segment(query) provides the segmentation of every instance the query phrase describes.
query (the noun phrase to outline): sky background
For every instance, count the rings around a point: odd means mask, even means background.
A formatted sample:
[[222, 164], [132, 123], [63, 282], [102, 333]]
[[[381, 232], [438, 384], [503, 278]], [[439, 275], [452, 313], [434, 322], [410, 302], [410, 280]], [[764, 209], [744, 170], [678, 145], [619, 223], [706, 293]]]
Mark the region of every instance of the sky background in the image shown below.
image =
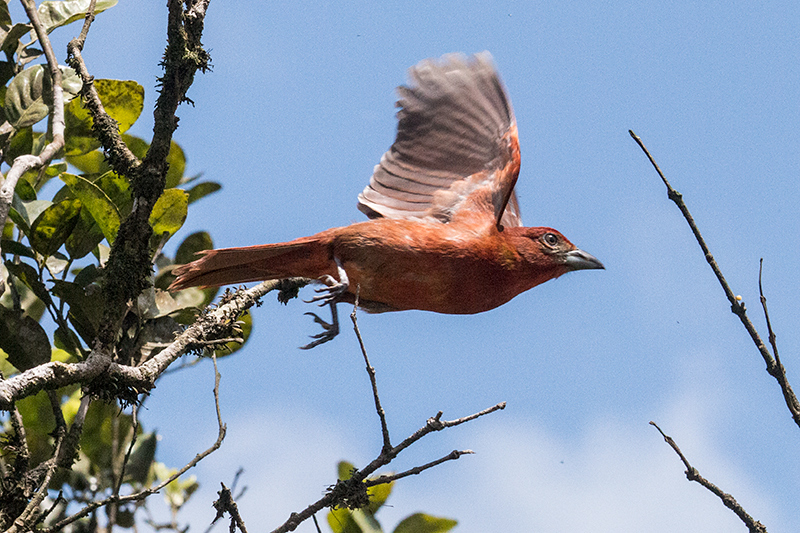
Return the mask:
[[[394, 88], [406, 81], [406, 70], [420, 60], [452, 52], [491, 51], [511, 98], [519, 127], [523, 164], [517, 188], [525, 224], [553, 227], [604, 262], [607, 270], [572, 273], [531, 290], [498, 309], [475, 316], [444, 316], [421, 311], [359, 316], [394, 443], [411, 434], [440, 409], [451, 420], [507, 400], [507, 410], [423, 439], [391, 466], [400, 471], [464, 448], [477, 453], [398, 483], [378, 517], [389, 532], [402, 517], [418, 511], [459, 519], [458, 532], [746, 531], [742, 523], [709, 492], [684, 478], [684, 466], [648, 422], [653, 420], [674, 437], [691, 463], [775, 533], [800, 529], [800, 436], [764, 363], [735, 316], [682, 217], [628, 130], [638, 133], [685, 200], [736, 294], [741, 294], [757, 327], [767, 338], [758, 300], [758, 260], [764, 257], [764, 288], [789, 379], [800, 388], [797, 273], [800, 262], [800, 134], [800, 6], [795, 2], [503, 2], [229, 2], [211, 1], [203, 40], [213, 59], [213, 71], [199, 76], [188, 94], [195, 106], [182, 105], [176, 138], [188, 156], [187, 171], [224, 184], [222, 191], [197, 203], [168, 253], [190, 232], [209, 229], [217, 247], [279, 242], [362, 220], [355, 201], [395, 134]], [[247, 492], [237, 503], [250, 530], [270, 530], [319, 497], [335, 482], [336, 462], [345, 459], [363, 466], [380, 451], [380, 432], [363, 363], [347, 318], [338, 339], [308, 352], [297, 349], [318, 329], [304, 313], [315, 309], [297, 299], [284, 308], [270, 294], [254, 313], [254, 333], [245, 349], [221, 361], [221, 410], [229, 431], [223, 447], [193, 470], [202, 483], [182, 517], [198, 532], [215, 516], [211, 504], [221, 481], [229, 485], [241, 465]], [[149, 137], [166, 24], [164, 2], [123, 1], [96, 19], [83, 54], [94, 77], [138, 80], [146, 89], [145, 113], [131, 133]], [[157, 458], [177, 468], [212, 443], [216, 436], [210, 361], [161, 379], [140, 419], [162, 435]], [[53, 34], [64, 42], [80, 29], [74, 24]], [[314, 531], [309, 521], [297, 531]]]

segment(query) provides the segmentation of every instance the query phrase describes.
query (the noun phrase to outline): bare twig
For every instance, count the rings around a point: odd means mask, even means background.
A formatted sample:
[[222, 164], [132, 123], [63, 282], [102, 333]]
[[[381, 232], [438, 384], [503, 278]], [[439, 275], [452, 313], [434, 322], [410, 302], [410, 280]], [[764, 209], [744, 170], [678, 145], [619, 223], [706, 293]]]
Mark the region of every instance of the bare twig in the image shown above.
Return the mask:
[[376, 374], [374, 367], [371, 366], [365, 346], [357, 322], [357, 308], [359, 299], [360, 285], [357, 287], [353, 309], [350, 316], [360, 347], [371, 383], [376, 410], [380, 420], [383, 443], [382, 451], [387, 451], [391, 449], [390, 437], [387, 424], [384, 410], [381, 404], [377, 387]]
[[[451, 421], [441, 421], [441, 412], [427, 421], [426, 425], [415, 432], [398, 445], [388, 450], [383, 450], [378, 457], [365, 467], [353, 473], [349, 479], [339, 481], [335, 487], [322, 498], [310, 505], [302, 511], [297, 513], [292, 513], [287, 521], [271, 533], [283, 533], [295, 530], [299, 524], [311, 517], [317, 512], [326, 507], [342, 505], [343, 500], [348, 495], [359, 490], [365, 490], [369, 486], [376, 483], [364, 480], [378, 469], [388, 464], [405, 449], [429, 433], [446, 429], [505, 408], [505, 401], [477, 413]], [[408, 471], [405, 475], [413, 475], [416, 469], [425, 469], [443, 462], [456, 459], [469, 451], [460, 452], [456, 451], [438, 460]]]
[[473, 450], [453, 450], [451, 453], [441, 458], [423, 465], [421, 465], [399, 473], [391, 475], [384, 475], [369, 479], [363, 482], [367, 487], [394, 482], [395, 481], [413, 475], [417, 475], [428, 469], [450, 460], [456, 460], [463, 455], [474, 454]]
[[[659, 167], [641, 140], [634, 132], [629, 130], [630, 135], [637, 143], [646, 155], [667, 188], [668, 196], [678, 207], [689, 225], [709, 264], [723, 289], [730, 304], [732, 312], [737, 315], [760, 353], [766, 365], [767, 372], [777, 380], [780, 386], [787, 406], [795, 423], [800, 427], [800, 404], [787, 379], [783, 366], [776, 362], [766, 345], [762, 341], [755, 327], [747, 315], [745, 305], [736, 298], [704, 240], [680, 193], [675, 190], [666, 179]], [[761, 301], [765, 304], [765, 298]]]
[[720, 498], [724, 505], [733, 511], [742, 521], [748, 528], [751, 533], [767, 533], [766, 528], [758, 521], [752, 518], [732, 496], [724, 492], [715, 485], [700, 475], [697, 469], [692, 466], [683, 454], [676, 443], [670, 436], [666, 435], [656, 423], [652, 421], [648, 423], [657, 429], [667, 443], [671, 446], [685, 466], [687, 479], [691, 481], [695, 481]]

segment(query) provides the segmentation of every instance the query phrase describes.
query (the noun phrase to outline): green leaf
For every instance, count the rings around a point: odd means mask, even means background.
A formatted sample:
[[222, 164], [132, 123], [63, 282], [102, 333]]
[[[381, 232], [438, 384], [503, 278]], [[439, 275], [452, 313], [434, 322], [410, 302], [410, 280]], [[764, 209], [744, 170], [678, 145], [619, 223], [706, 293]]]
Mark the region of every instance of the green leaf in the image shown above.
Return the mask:
[[19, 196], [20, 200], [28, 202], [33, 201], [37, 199], [36, 192], [33, 187], [28, 181], [24, 180], [19, 180], [15, 187], [15, 194]]
[[51, 349], [47, 334], [38, 322], [21, 311], [15, 311], [0, 305], [0, 348], [6, 353], [9, 362], [22, 372], [50, 361]]
[[126, 477], [126, 481], [133, 481], [142, 484], [146, 483], [150, 469], [155, 457], [157, 442], [157, 436], [154, 432], [139, 436], [131, 454], [125, 470]]
[[[85, 18], [87, 12], [90, 4], [90, 0], [61, 0], [57, 1], [43, 1], [37, 9], [40, 21], [48, 33], [59, 27]], [[117, 0], [97, 0], [94, 13], [97, 14], [117, 4]]]
[[130, 214], [133, 202], [130, 190], [130, 184], [126, 179], [112, 171], [108, 171], [98, 178], [95, 182], [111, 200], [117, 208], [122, 219], [126, 217]]
[[336, 508], [329, 511], [326, 518], [333, 533], [363, 533], [362, 529], [357, 524], [353, 517], [353, 513], [349, 509], [343, 508]]
[[36, 219], [31, 226], [31, 233], [29, 237], [32, 247], [44, 256], [53, 255], [64, 243], [74, 228], [78, 221], [81, 204], [80, 200], [64, 200], [45, 209]]
[[29, 127], [16, 130], [11, 138], [11, 140], [8, 151], [4, 156], [4, 161], [10, 165], [12, 164], [15, 158], [21, 155], [32, 154], [33, 136], [32, 128]]
[[55, 347], [66, 352], [67, 353], [74, 356], [81, 356], [82, 354], [80, 348], [80, 340], [74, 331], [68, 328], [59, 326], [55, 331], [53, 340]]
[[[13, 62], [7, 61], [0, 61], [0, 85], [1, 83], [4, 87], [8, 82], [15, 74], [15, 66]], [[4, 115], [2, 115], [4, 119]]]
[[[173, 188], [181, 183], [181, 179], [185, 170], [185, 156], [181, 147], [172, 140], [167, 160], [169, 167], [167, 171], [165, 189]], [[129, 149], [137, 158], [142, 159], [144, 158], [149, 148], [149, 144], [142, 139], [125, 133], [122, 137]]]
[[11, 261], [6, 261], [5, 264], [7, 270], [29, 288], [41, 300], [49, 305], [53, 304], [50, 294], [47, 290], [38, 273], [33, 267], [24, 262], [14, 263]]
[[390, 482], [369, 487], [368, 490], [369, 503], [365, 510], [374, 515], [382, 505], [383, 506], [390, 495], [393, 488], [394, 482]]
[[12, 22], [8, 6], [6, 2], [2, 2], [0, 5], [0, 25], [7, 26], [11, 26]]
[[347, 480], [351, 478], [353, 473], [357, 468], [353, 464], [346, 461], [340, 461], [337, 465], [337, 478], [340, 480]]
[[66, 161], [85, 174], [90, 174], [95, 175], [104, 173], [110, 170], [110, 165], [106, 162], [104, 154], [100, 150], [95, 150], [85, 154], [74, 156], [66, 156]]
[[172, 140], [167, 160], [169, 166], [166, 176], [165, 188], [172, 188], [180, 184], [185, 170], [186, 162], [185, 155], [181, 147]]
[[13, 284], [16, 290], [16, 297], [13, 298], [10, 290], [5, 291], [0, 297], [0, 305], [10, 309], [14, 309], [21, 308], [26, 315], [39, 322], [45, 311], [45, 304], [23, 283], [14, 276], [9, 276], [6, 281], [9, 285]]
[[72, 259], [79, 259], [92, 252], [105, 237], [102, 231], [88, 210], [81, 209], [79, 216], [78, 222], [64, 244], [67, 252]]
[[5, 254], [32, 258], [36, 259], [36, 255], [31, 248], [17, 241], [4, 239], [0, 243], [0, 249], [2, 249]]
[[146, 141], [138, 137], [128, 134], [123, 134], [122, 136], [123, 140], [131, 152], [140, 160], [144, 158], [150, 145]]
[[[15, 129], [19, 129], [34, 125], [48, 115], [52, 102], [52, 96], [50, 88], [51, 83], [49, 73], [43, 65], [34, 65], [15, 76], [10, 83], [5, 98], [5, 111], [7, 119]], [[62, 67], [62, 81], [61, 85], [64, 90], [64, 102], [68, 102], [77, 95], [83, 85], [80, 78], [71, 67]]]
[[[120, 134], [126, 131], [136, 122], [142, 112], [144, 99], [144, 88], [136, 82], [128, 80], [96, 79], [93, 84], [107, 113], [117, 122]], [[65, 108], [65, 120], [66, 124], [65, 141], [65, 156], [76, 156], [88, 153], [100, 146], [100, 142], [96, 139], [92, 129], [93, 121], [88, 111], [79, 99], [73, 99]]]
[[185, 221], [188, 211], [188, 194], [184, 191], [180, 189], [167, 189], [157, 201], [152, 210], [149, 222], [156, 236], [160, 236], [166, 233], [170, 236], [179, 230]]
[[[131, 415], [120, 414], [120, 408], [114, 403], [94, 401], [89, 408], [85, 420], [80, 445], [80, 449], [91, 461], [98, 474], [98, 480], [101, 490], [111, 485], [112, 481], [110, 473], [112, 461], [112, 442], [114, 438], [113, 419], [118, 417], [118, 435], [127, 441], [126, 437], [130, 434], [131, 422]], [[119, 452], [124, 454], [130, 441], [121, 443], [118, 447]]]
[[421, 513], [416, 513], [402, 520], [394, 530], [393, 533], [444, 533], [449, 531], [457, 525], [457, 521], [452, 519], [436, 517]]
[[28, 23], [15, 23], [5, 35], [0, 46], [5, 53], [10, 56], [16, 53], [19, 47], [19, 39], [33, 30], [33, 26]]
[[200, 199], [221, 189], [222, 186], [218, 183], [214, 182], [201, 182], [188, 190], [189, 196], [189, 202], [190, 204]]
[[88, 345], [92, 344], [103, 313], [103, 291], [76, 283], [59, 280], [53, 280], [53, 285], [52, 293], [68, 303], [70, 307], [68, 317], [77, 332]]
[[46, 200], [34, 200], [29, 202], [21, 201], [16, 194], [12, 200], [12, 204], [10, 212], [10, 216], [15, 223], [26, 235], [30, 235], [30, 228], [32, 224], [45, 210], [54, 204]]
[[72, 192], [81, 202], [84, 208], [88, 210], [110, 244], [113, 244], [120, 225], [120, 213], [117, 207], [101, 187], [84, 177], [62, 172], [60, 177], [70, 188]]
[[201, 231], [192, 234], [185, 238], [183, 242], [179, 246], [175, 258], [175, 264], [185, 264], [197, 259], [196, 253], [204, 250], [213, 249], [213, 244], [212, 240], [208, 232]]

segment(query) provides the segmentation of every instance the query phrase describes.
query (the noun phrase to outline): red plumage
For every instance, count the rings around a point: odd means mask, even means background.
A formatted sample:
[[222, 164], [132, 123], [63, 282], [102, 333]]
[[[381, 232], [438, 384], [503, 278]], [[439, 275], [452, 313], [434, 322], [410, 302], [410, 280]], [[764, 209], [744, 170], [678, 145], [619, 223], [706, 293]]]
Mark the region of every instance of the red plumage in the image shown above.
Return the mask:
[[[359, 196], [359, 207], [371, 220], [329, 230], [284, 243], [204, 251], [201, 259], [175, 269], [176, 278], [169, 290], [177, 290], [193, 286], [215, 286], [290, 277], [321, 278], [330, 288], [323, 302], [352, 301], [358, 286], [360, 305], [371, 311], [419, 309], [442, 313], [469, 314], [496, 308], [520, 293], [571, 270], [603, 268], [602, 264], [551, 228], [523, 227], [514, 188], [520, 169], [519, 139], [511, 106], [488, 52], [469, 58], [452, 54], [437, 61], [425, 60], [410, 70], [411, 86], [399, 88], [398, 137], [376, 167], [368, 186]], [[321, 343], [334, 335], [324, 334]]]

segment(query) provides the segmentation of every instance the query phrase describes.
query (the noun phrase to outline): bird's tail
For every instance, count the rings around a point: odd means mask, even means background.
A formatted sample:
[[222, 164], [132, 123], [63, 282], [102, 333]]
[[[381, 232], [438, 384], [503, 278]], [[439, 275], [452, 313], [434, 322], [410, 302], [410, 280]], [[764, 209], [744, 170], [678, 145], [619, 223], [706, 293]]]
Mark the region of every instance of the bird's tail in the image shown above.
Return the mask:
[[174, 291], [196, 286], [203, 287], [218, 286], [292, 277], [302, 277], [317, 278], [327, 273], [332, 263], [325, 246], [315, 237], [307, 237], [284, 243], [270, 244], [245, 247], [201, 251], [202, 257], [190, 263], [177, 267], [173, 272], [177, 277], [167, 290]]

